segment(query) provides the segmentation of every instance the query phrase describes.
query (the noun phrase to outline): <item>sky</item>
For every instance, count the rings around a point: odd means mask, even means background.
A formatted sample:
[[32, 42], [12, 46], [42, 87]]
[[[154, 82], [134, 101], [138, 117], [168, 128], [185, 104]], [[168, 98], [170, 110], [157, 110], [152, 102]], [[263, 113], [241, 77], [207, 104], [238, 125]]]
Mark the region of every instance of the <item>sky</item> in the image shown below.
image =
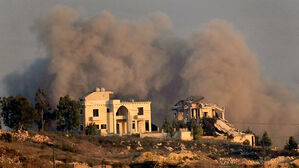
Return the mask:
[[115, 16], [120, 19], [136, 20], [140, 20], [152, 13], [158, 11], [165, 13], [169, 17], [172, 22], [173, 30], [177, 35], [183, 38], [188, 38], [196, 30], [206, 23], [213, 19], [223, 19], [231, 23], [245, 38], [247, 44], [251, 51], [257, 55], [259, 61], [263, 76], [268, 77], [275, 81], [281, 83], [299, 95], [299, 76], [297, 72], [299, 68], [297, 65], [299, 60], [298, 56], [299, 50], [299, 1], [293, 0], [278, 1], [276, 0], [252, 0], [248, 1], [232, 0], [220, 1], [208, 0], [204, 1], [192, 0], [153, 0], [149, 1], [143, 0], [73, 0], [47, 0], [43, 1], [37, 0], [0, 0], [0, 95], [6, 95], [7, 94], [1, 81], [5, 75], [12, 72], [25, 70], [36, 58], [45, 57], [45, 52], [37, 40], [37, 36], [33, 29], [34, 22], [46, 11], [58, 5], [62, 5], [71, 7], [78, 11], [82, 17], [90, 18], [98, 15], [101, 11], [106, 10]]
[[36, 59], [46, 57], [45, 49], [37, 38], [37, 33], [34, 29], [35, 22], [47, 11], [58, 5], [70, 7], [77, 11], [82, 18], [90, 18], [98, 16], [104, 10], [108, 11], [114, 16], [119, 19], [136, 20], [142, 20], [150, 14], [158, 11], [163, 13], [168, 16], [172, 23], [172, 31], [178, 36], [184, 39], [188, 39], [193, 33], [205, 24], [215, 19], [221, 19], [231, 23], [238, 32], [243, 35], [250, 50], [257, 56], [261, 71], [263, 77], [268, 78], [287, 87], [292, 92], [299, 95], [299, 76], [298, 72], [299, 52], [299, 1], [295, 0], [252, 0], [248, 1], [242, 0], [227, 0], [223, 1], [211, 0], [114, 0], [42, 0], [0, 0], [0, 96], [7, 96], [3, 81], [4, 77], [13, 72], [21, 72], [31, 65]]

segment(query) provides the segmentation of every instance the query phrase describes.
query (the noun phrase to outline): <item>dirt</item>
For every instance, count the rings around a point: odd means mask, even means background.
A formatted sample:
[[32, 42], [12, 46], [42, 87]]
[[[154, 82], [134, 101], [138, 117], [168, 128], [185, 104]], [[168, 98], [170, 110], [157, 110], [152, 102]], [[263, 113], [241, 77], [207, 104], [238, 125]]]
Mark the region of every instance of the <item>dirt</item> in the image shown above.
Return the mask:
[[[176, 140], [165, 140], [149, 138], [141, 139], [135, 136], [125, 136], [121, 137], [115, 136], [106, 137], [96, 136], [74, 135], [65, 135], [61, 133], [27, 133], [20, 132], [16, 133], [10, 133], [13, 135], [12, 142], [9, 142], [4, 139], [0, 139], [0, 167], [51, 167], [53, 159], [53, 150], [55, 154], [55, 162], [58, 167], [80, 167], [100, 167], [105, 164], [108, 167], [257, 167], [261, 166], [261, 149], [237, 144], [222, 140], [202, 139], [195, 141], [187, 142]], [[271, 161], [265, 163], [288, 166], [297, 164], [296, 158], [292, 158], [287, 161], [282, 159], [284, 163], [279, 159], [273, 160], [267, 159]]]

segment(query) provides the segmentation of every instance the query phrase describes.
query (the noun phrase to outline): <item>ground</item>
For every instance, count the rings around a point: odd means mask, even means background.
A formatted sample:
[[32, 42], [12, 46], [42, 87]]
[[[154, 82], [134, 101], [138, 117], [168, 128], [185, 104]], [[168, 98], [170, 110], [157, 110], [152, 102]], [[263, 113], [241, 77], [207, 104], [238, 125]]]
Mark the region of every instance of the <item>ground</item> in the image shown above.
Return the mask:
[[[262, 159], [265, 153], [259, 148], [253, 148], [249, 146], [245, 146], [227, 141], [221, 140], [201, 139], [197, 141], [191, 141], [187, 142], [176, 140], [165, 140], [149, 138], [140, 139], [137, 135], [119, 137], [115, 136], [106, 137], [98, 136], [74, 135], [67, 135], [60, 133], [31, 133], [27, 134], [23, 132], [12, 133], [11, 141], [7, 136], [2, 133], [0, 143], [0, 167], [26, 167], [30, 168], [41, 167], [53, 167], [53, 151], [54, 149], [56, 167], [72, 167], [72, 163], [76, 163], [77, 167], [101, 167], [102, 164], [112, 167], [262, 167]], [[282, 156], [278, 157], [279, 153], [273, 151], [267, 153], [265, 167], [273, 167], [273, 165], [284, 167], [292, 167], [299, 166], [296, 160], [296, 155], [292, 157], [288, 157]]]

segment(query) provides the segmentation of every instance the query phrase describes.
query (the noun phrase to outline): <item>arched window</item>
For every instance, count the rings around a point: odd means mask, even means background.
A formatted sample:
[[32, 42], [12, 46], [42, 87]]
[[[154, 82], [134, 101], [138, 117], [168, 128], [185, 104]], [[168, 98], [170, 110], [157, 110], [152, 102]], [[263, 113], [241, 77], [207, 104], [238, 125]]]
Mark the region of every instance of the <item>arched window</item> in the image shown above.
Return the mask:
[[128, 114], [128, 110], [125, 106], [121, 106], [121, 108], [120, 106], [116, 113], [116, 116], [127, 116]]

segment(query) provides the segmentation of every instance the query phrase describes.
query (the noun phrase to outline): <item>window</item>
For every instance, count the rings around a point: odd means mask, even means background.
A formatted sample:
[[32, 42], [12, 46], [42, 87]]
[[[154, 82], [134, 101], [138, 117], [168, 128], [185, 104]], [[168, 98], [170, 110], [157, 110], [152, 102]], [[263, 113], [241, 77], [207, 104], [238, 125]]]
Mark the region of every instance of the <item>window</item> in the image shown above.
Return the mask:
[[83, 125], [81, 123], [80, 127], [80, 131], [83, 131]]
[[106, 129], [106, 124], [101, 124], [101, 129]]
[[135, 123], [132, 124], [132, 129], [135, 129]]
[[110, 111], [109, 107], [108, 109], [107, 107], [107, 113], [111, 112]]
[[208, 117], [208, 112], [204, 112], [204, 117]]
[[96, 128], [99, 129], [99, 125], [96, 125]]
[[99, 115], [99, 110], [97, 109], [93, 109], [93, 117], [98, 117]]
[[80, 113], [82, 116], [83, 112], [83, 109], [80, 109]]
[[143, 115], [144, 114], [143, 107], [138, 107], [138, 115]]

